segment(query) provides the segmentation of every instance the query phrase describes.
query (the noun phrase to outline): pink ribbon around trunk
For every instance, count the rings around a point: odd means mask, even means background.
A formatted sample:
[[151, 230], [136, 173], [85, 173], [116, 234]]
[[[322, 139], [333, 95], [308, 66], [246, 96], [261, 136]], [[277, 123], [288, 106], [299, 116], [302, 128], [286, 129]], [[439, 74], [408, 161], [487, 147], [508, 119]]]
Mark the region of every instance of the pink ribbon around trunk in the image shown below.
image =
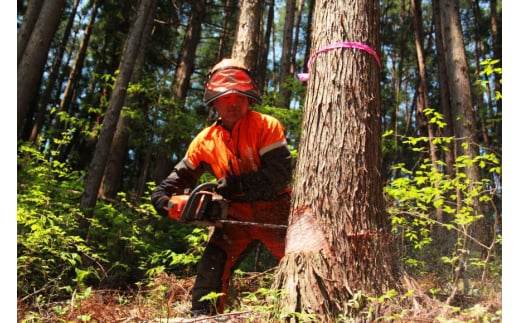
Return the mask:
[[[307, 63], [307, 70], [310, 71], [310, 64], [313, 59], [319, 54], [333, 49], [340, 48], [354, 48], [362, 50], [367, 52], [374, 57], [377, 62], [379, 67], [381, 67], [381, 63], [379, 58], [376, 52], [369, 46], [365, 44], [358, 42], [340, 42], [330, 45], [326, 46], [313, 53], [310, 57]], [[303, 82], [307, 81], [309, 77], [309, 73], [298, 73], [298, 79]]]

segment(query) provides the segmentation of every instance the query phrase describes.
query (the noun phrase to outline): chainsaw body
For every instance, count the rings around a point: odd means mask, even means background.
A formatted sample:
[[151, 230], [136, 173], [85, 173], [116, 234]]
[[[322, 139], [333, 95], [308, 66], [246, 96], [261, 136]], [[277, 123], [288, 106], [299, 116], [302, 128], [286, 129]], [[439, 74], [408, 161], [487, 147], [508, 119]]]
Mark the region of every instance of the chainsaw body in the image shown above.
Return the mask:
[[215, 222], [221, 219], [225, 218], [228, 204], [221, 196], [215, 193], [216, 183], [203, 183], [196, 187], [190, 194], [174, 195], [171, 197], [168, 205], [168, 214], [170, 218], [182, 222], [192, 222], [196, 221], [201, 222], [210, 222], [203, 224], [215, 225]]
[[206, 226], [214, 226], [221, 227], [225, 223], [237, 225], [250, 226], [279, 229], [286, 229], [288, 225], [250, 222], [228, 219], [228, 212], [234, 213], [238, 211], [233, 207], [233, 203], [225, 199], [214, 191], [218, 184], [209, 182], [201, 184], [194, 189], [190, 194], [174, 195], [170, 198], [168, 206], [168, 212], [169, 218], [185, 223]]

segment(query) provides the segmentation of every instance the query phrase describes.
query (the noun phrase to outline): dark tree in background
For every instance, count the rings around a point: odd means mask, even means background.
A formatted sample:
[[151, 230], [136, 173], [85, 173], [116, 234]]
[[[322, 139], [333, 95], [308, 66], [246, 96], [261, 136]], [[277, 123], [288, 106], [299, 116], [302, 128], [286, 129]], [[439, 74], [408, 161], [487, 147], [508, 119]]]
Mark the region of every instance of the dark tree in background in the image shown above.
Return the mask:
[[[24, 123], [30, 114], [31, 107], [34, 105], [38, 95], [42, 77], [51, 43], [60, 22], [62, 11], [65, 5], [65, 0], [58, 0], [54, 1], [43, 1], [43, 5], [38, 1], [30, 1], [30, 5], [28, 10], [32, 17], [26, 21], [29, 27], [25, 28], [25, 19], [21, 28], [26, 34], [19, 34], [18, 45], [17, 93], [17, 115], [18, 139], [21, 139]], [[36, 16], [36, 12], [38, 12], [36, 21], [32, 18]]]
[[100, 136], [97, 142], [94, 154], [85, 183], [85, 188], [81, 198], [80, 206], [87, 216], [92, 216], [94, 207], [95, 207], [101, 183], [111, 146], [114, 133], [115, 133], [120, 114], [126, 95], [126, 91], [134, 69], [134, 65], [143, 41], [148, 35], [143, 35], [143, 30], [150, 30], [145, 28], [148, 19], [152, 19], [153, 15], [149, 12], [154, 12], [156, 0], [141, 0], [136, 20], [130, 33], [119, 69], [120, 71], [110, 99], [110, 104], [105, 114]]

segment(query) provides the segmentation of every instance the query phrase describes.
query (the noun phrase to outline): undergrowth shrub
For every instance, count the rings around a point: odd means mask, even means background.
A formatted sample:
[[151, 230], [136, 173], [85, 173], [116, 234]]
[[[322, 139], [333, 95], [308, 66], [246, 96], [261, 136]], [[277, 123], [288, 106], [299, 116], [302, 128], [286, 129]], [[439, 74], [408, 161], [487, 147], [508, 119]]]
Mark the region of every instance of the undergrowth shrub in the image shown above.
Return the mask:
[[[414, 169], [408, 169], [401, 163], [393, 166], [393, 178], [385, 190], [389, 205], [387, 209], [391, 217], [392, 231], [396, 237], [396, 249], [406, 270], [418, 277], [424, 275], [437, 276], [438, 281], [444, 281], [437, 290], [431, 290], [432, 294], [438, 292], [442, 289], [442, 293], [454, 296], [456, 292], [467, 296], [478, 289], [470, 281], [483, 283], [501, 281], [501, 229], [499, 225], [501, 215], [499, 206], [501, 193], [500, 184], [501, 168], [499, 158], [492, 152], [481, 149], [481, 154], [472, 160], [466, 155], [458, 156], [454, 164], [452, 175], [447, 170], [448, 165], [441, 161], [434, 163], [428, 158], [423, 157], [429, 137], [405, 137], [403, 143], [411, 146], [418, 154], [420, 161]], [[464, 171], [470, 165], [478, 165], [483, 175], [481, 181], [477, 183], [470, 181]], [[426, 113], [430, 118], [430, 122], [440, 128], [444, 126], [443, 116], [431, 109], [427, 109]], [[447, 144], [456, 139], [438, 137], [433, 139], [433, 143], [441, 151], [448, 149]], [[484, 226], [491, 234], [484, 242], [475, 233]], [[474, 199], [478, 200], [486, 214], [477, 214], [474, 208]]]
[[48, 158], [29, 144], [20, 144], [18, 155], [17, 228], [17, 263], [18, 299], [26, 300], [50, 301], [70, 297], [71, 293], [90, 287], [101, 288], [127, 288], [155, 271], [165, 270], [180, 275], [192, 275], [207, 236], [207, 230], [178, 224], [157, 215], [150, 203], [149, 191], [141, 204], [128, 202], [122, 193], [115, 202], [98, 201], [88, 231], [81, 229], [79, 223], [85, 220], [79, 208], [79, 201], [83, 187], [83, 173], [71, 170], [68, 165]]
[[[73, 170], [67, 164], [50, 159], [30, 144], [21, 144], [18, 151], [17, 234], [17, 253], [18, 299], [35, 299], [43, 295], [46, 301], [67, 298], [74, 292], [88, 288], [118, 288], [127, 289], [133, 284], [165, 272], [182, 277], [194, 275], [196, 266], [205, 247], [210, 232], [209, 228], [181, 224], [158, 216], [150, 202], [151, 184], [141, 203], [128, 200], [124, 193], [119, 193], [115, 201], [98, 200], [93, 217], [88, 219], [88, 229], [82, 229], [80, 223], [85, 220], [79, 206], [84, 174]], [[262, 270], [274, 265], [272, 258], [266, 248], [257, 248], [241, 265], [249, 270]]]
[[17, 222], [17, 244], [18, 296], [23, 298], [28, 295], [41, 293], [50, 297], [58, 297], [63, 295], [67, 286], [78, 285], [82, 284], [86, 272], [90, 271], [92, 268], [82, 266], [83, 258], [88, 257], [97, 261], [102, 261], [101, 255], [95, 253], [76, 230], [81, 213], [79, 207], [77, 191], [81, 188], [80, 173], [70, 171], [66, 164], [55, 161], [48, 161], [41, 153], [27, 145], [22, 145], [19, 150], [18, 159]]

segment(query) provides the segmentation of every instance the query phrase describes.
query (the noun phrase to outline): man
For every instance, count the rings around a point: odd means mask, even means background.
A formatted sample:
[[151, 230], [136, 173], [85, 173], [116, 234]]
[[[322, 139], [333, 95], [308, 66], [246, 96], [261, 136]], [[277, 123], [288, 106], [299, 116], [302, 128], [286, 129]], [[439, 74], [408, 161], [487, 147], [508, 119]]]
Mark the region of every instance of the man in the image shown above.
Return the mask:
[[216, 193], [231, 202], [227, 218], [232, 220], [253, 223], [277, 224], [277, 227], [245, 224], [236, 224], [224, 223], [222, 227], [215, 228], [197, 267], [197, 274], [192, 293], [192, 316], [214, 314], [215, 310], [208, 301], [201, 302], [200, 298], [211, 292], [225, 293], [218, 301], [218, 312], [223, 312], [230, 275], [249, 245], [254, 241], [262, 241], [278, 260], [284, 256], [286, 228], [290, 206], [290, 193], [289, 184], [291, 180], [292, 158], [286, 142], [284, 129], [281, 123], [273, 117], [251, 110], [250, 106], [255, 103], [261, 104], [260, 91], [246, 67], [235, 59], [224, 59], [213, 67], [206, 80], [204, 98], [206, 104], [215, 110], [219, 117], [217, 121], [200, 132], [191, 143], [184, 158], [175, 166], [171, 174], [159, 184], [152, 194], [152, 202], [158, 213], [166, 216], [168, 201], [173, 194], [182, 194], [185, 188], [193, 188], [204, 171], [208, 171], [218, 179]]

